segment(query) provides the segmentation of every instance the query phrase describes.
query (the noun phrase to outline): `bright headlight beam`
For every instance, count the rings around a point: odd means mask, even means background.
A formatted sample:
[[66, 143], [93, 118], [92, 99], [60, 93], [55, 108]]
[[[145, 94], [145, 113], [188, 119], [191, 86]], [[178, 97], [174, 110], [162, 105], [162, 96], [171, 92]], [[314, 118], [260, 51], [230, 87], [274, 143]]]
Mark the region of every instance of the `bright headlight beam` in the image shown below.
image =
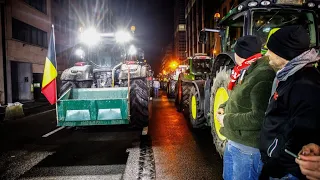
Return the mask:
[[116, 33], [115, 36], [117, 42], [120, 43], [125, 43], [130, 42], [133, 38], [129, 32], [121, 31], [120, 31]]
[[92, 46], [96, 44], [100, 41], [100, 34], [95, 30], [97, 29], [91, 28], [88, 29], [82, 33], [81, 34], [80, 38], [81, 42], [86, 44], [90, 46]]
[[79, 48], [79, 49], [76, 50], [75, 53], [77, 56], [82, 57], [84, 56], [84, 51], [83, 50]]
[[137, 48], [136, 50], [135, 46], [131, 45], [128, 52], [130, 56], [131, 55], [135, 55], [137, 52]]

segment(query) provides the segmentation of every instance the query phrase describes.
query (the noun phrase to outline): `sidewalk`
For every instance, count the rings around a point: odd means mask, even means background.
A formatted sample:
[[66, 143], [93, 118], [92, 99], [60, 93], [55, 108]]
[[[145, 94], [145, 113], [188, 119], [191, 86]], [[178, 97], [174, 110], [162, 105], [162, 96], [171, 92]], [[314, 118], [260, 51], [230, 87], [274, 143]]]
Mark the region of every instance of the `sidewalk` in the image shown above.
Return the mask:
[[27, 103], [23, 103], [23, 109], [25, 116], [30, 116], [28, 115], [35, 114], [41, 112], [42, 112], [56, 108], [55, 107], [55, 105], [51, 105], [47, 102], [25, 102]]
[[[34, 114], [35, 114], [46, 111], [50, 110], [55, 108], [55, 105], [51, 105], [47, 102], [42, 102], [31, 101], [27, 102], [21, 102], [23, 105], [23, 109], [24, 117]], [[0, 121], [3, 121], [5, 117], [5, 109], [2, 105], [2, 108], [0, 108]], [[17, 119], [19, 119], [18, 117]]]

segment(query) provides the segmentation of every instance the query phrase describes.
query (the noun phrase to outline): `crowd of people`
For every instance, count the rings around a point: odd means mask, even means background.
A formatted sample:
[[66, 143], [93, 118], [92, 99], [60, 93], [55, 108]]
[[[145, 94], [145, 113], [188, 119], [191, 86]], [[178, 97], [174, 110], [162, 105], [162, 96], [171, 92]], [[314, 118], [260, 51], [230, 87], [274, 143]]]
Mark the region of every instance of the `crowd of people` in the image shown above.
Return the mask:
[[261, 42], [256, 36], [245, 36], [238, 39], [234, 48], [236, 65], [232, 72], [231, 79], [228, 88], [231, 92], [229, 100], [221, 105], [216, 115], [222, 127], [220, 131], [228, 140], [223, 157], [223, 179], [228, 180], [269, 179], [320, 179], [320, 97], [320, 72], [318, 66], [320, 58], [317, 51], [310, 47], [310, 39], [307, 31], [301, 26], [287, 26], [275, 31], [269, 38], [267, 42], [268, 51], [265, 55], [261, 55]]

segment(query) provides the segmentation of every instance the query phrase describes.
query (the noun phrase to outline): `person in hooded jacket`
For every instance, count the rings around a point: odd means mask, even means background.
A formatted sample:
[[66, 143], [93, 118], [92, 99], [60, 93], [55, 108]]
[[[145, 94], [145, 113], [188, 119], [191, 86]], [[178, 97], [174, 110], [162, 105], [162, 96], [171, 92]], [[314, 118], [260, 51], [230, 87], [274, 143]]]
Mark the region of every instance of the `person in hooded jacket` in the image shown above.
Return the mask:
[[301, 26], [287, 26], [280, 29], [272, 35], [270, 37], [267, 44], [268, 50], [265, 56], [269, 57], [269, 63], [276, 72], [276, 77], [274, 81], [268, 107], [265, 116], [260, 135], [260, 151], [264, 165], [260, 179], [270, 179], [274, 178], [287, 179], [305, 179], [306, 177], [301, 172], [299, 166], [295, 161], [295, 157], [290, 155], [289, 151], [297, 155], [304, 145], [311, 143], [320, 144], [320, 73], [318, 67], [319, 56], [317, 50], [309, 48], [310, 44], [310, 38], [306, 30]]

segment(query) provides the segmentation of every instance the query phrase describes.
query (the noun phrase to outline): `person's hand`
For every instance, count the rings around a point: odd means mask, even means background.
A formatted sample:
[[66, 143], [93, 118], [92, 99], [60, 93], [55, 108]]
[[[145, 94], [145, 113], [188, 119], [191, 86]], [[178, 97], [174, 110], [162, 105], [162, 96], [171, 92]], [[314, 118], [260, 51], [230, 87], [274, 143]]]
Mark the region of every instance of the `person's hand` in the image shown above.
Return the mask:
[[300, 169], [302, 173], [302, 174], [306, 175], [307, 178], [311, 180], [320, 180], [320, 148], [318, 145], [314, 144], [309, 144], [305, 146], [304, 146], [300, 152], [299, 154], [299, 158], [296, 158], [296, 163], [299, 164]]
[[223, 126], [224, 128], [224, 121], [223, 123], [224, 117], [226, 115], [221, 114], [217, 114], [217, 119], [219, 122], [222, 128]]
[[303, 146], [302, 150], [299, 153], [299, 155], [310, 156], [308, 155], [313, 155], [320, 156], [320, 146], [317, 145], [313, 143], [310, 143], [310, 144]]

